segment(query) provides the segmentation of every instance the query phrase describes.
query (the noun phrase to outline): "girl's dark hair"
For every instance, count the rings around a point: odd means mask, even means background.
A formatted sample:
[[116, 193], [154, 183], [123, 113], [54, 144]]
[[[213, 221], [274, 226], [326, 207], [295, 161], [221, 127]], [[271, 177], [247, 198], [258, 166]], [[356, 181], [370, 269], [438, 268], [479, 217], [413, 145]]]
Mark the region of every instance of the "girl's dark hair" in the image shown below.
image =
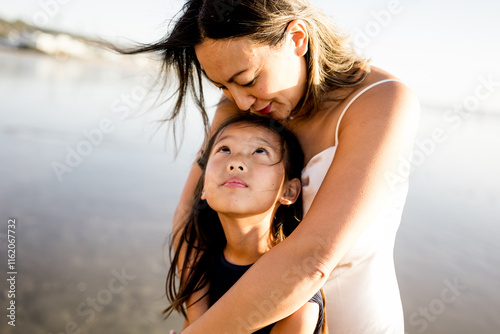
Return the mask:
[[[286, 179], [300, 178], [304, 157], [300, 146], [294, 135], [283, 126], [275, 120], [249, 114], [239, 114], [225, 121], [212, 136], [206, 144], [198, 163], [202, 170], [202, 174], [195, 189], [194, 198], [194, 204], [186, 221], [178, 230], [173, 233], [170, 250], [171, 262], [166, 281], [166, 295], [171, 304], [163, 312], [167, 318], [172, 311], [176, 310], [186, 317], [185, 303], [192, 294], [210, 283], [211, 271], [215, 258], [220, 255], [226, 244], [226, 239], [217, 212], [210, 208], [205, 200], [201, 200], [201, 194], [204, 182], [205, 168], [213, 145], [220, 133], [230, 125], [255, 126], [268, 130], [278, 135], [281, 143], [282, 155], [280, 162], [283, 161]], [[272, 231], [275, 243], [281, 241], [293, 231], [302, 217], [302, 201], [300, 195], [298, 201], [288, 206], [280, 204], [273, 221]], [[176, 267], [180, 260], [181, 251], [185, 258], [180, 264], [183, 269], [178, 276]], [[173, 250], [173, 240], [178, 240], [177, 244]]]
[[188, 0], [180, 12], [180, 16], [169, 33], [158, 42], [144, 45], [128, 50], [117, 50], [122, 53], [133, 54], [148, 52], [158, 52], [164, 61], [162, 69], [166, 76], [172, 72], [176, 74], [179, 84], [176, 94], [176, 102], [170, 113], [165, 117], [164, 121], [178, 120], [182, 112], [186, 97], [189, 92], [200, 111], [207, 134], [209, 127], [209, 120], [205, 109], [202, 83], [204, 74], [195, 54], [195, 46], [201, 44], [205, 38], [218, 40], [242, 37], [247, 37], [252, 41], [274, 47], [279, 45], [282, 41], [289, 23], [296, 19], [304, 20], [308, 34], [308, 51], [305, 56], [307, 64], [307, 87], [295, 117], [308, 117], [314, 114], [325, 100], [325, 93], [344, 87], [351, 87], [361, 83], [369, 72], [369, 59], [358, 56], [350, 43], [349, 36], [333, 25], [322, 11], [312, 6], [308, 0]]

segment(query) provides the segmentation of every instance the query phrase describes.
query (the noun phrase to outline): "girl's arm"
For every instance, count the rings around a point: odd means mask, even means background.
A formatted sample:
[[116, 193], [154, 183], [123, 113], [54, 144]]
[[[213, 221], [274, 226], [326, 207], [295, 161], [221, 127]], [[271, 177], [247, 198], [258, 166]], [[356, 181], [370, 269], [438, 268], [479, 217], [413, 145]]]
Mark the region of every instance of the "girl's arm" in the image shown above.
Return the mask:
[[204, 298], [203, 295], [209, 290], [208, 286], [205, 286], [204, 288], [198, 291], [191, 295], [186, 304], [187, 318], [184, 324], [184, 329], [191, 324], [200, 317], [204, 313], [208, 310], [209, 306], [209, 299], [207, 294]]
[[183, 332], [184, 334], [199, 333], [251, 333], [267, 325], [289, 316], [302, 306], [322, 287], [330, 273], [347, 251], [377, 214], [392, 190], [389, 179], [401, 174], [400, 161], [410, 158], [419, 117], [419, 105], [415, 95], [405, 86], [397, 82], [389, 82], [368, 90], [352, 104], [341, 123], [340, 137], [334, 160], [323, 182], [307, 215], [292, 234], [260, 258], [219, 301]]
[[319, 304], [308, 302], [298, 310], [291, 315], [284, 319], [279, 321], [271, 330], [270, 334], [310, 334], [314, 333], [318, 320], [319, 316]]

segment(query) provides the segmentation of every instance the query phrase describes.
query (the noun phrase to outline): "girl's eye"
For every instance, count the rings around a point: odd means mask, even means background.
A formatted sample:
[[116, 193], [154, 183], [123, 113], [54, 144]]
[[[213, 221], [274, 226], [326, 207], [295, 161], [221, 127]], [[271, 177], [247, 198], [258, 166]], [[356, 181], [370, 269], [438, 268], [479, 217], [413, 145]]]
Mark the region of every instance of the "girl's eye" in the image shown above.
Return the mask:
[[217, 152], [228, 153], [230, 153], [230, 149], [226, 146], [223, 146], [217, 150]]
[[268, 154], [268, 151], [265, 149], [263, 148], [259, 148], [255, 150], [254, 153], [261, 154]]

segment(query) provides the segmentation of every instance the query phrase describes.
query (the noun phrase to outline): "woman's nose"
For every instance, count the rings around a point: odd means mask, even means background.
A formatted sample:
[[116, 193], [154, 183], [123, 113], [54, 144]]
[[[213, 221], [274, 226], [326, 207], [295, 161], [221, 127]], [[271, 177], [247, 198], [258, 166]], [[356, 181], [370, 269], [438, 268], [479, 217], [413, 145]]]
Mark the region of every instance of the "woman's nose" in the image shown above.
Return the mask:
[[229, 95], [228, 98], [233, 99], [233, 100], [237, 105], [240, 110], [249, 110], [251, 106], [255, 103], [256, 99], [256, 98], [247, 92], [246, 90], [238, 88], [234, 88], [236, 89], [232, 89], [230, 93], [231, 97]]

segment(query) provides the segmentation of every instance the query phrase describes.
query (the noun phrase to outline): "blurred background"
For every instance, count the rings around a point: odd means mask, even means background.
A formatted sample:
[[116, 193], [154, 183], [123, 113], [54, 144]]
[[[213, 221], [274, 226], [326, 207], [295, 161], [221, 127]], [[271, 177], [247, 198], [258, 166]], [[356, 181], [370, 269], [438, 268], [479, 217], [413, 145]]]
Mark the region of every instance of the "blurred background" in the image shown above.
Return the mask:
[[[124, 46], [131, 41], [150, 42], [161, 38], [167, 30], [169, 21], [181, 7], [184, 1], [80, 0], [1, 0], [0, 11], [0, 212], [1, 310], [0, 333], [164, 333], [182, 326], [178, 315], [162, 321], [161, 311], [167, 304], [164, 294], [164, 281], [168, 264], [164, 246], [170, 232], [172, 215], [190, 166], [202, 140], [201, 119], [193, 112], [186, 120], [182, 147], [176, 157], [172, 135], [158, 123], [169, 103], [152, 108], [160, 91], [153, 86], [160, 64], [150, 56], [117, 56], [88, 43], [101, 38]], [[396, 75], [417, 93], [421, 101], [422, 117], [413, 159], [410, 190], [396, 244], [395, 258], [408, 333], [500, 333], [500, 201], [500, 157], [497, 148], [500, 144], [500, 44], [498, 40], [500, 3], [488, 1], [372, 0], [347, 1], [315, 0], [311, 3], [320, 7], [352, 36], [356, 49], [372, 58], [373, 64]], [[16, 220], [15, 328], [9, 324], [10, 287], [7, 258], [9, 218]], [[208, 104], [213, 106], [219, 94], [208, 87]]]

